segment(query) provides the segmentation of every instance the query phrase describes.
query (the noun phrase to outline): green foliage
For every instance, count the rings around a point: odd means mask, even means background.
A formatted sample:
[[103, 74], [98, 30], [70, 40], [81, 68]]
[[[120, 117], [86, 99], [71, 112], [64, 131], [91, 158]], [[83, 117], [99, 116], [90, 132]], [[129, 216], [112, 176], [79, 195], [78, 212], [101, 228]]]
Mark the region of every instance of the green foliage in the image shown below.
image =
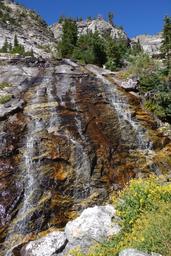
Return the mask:
[[95, 64], [102, 66], [106, 61], [106, 54], [104, 46], [104, 41], [101, 37], [100, 39], [99, 35], [97, 31], [94, 33], [89, 33], [85, 35], [81, 35], [74, 50], [73, 54], [73, 58], [78, 60], [82, 63], [88, 64], [86, 63]]
[[64, 16], [60, 16], [58, 22], [58, 23], [62, 24], [64, 22], [65, 18]]
[[145, 97], [145, 106], [148, 110], [152, 112], [157, 116], [164, 121], [166, 121], [171, 122], [171, 77], [167, 76], [167, 71], [164, 69], [162, 70], [157, 67], [153, 61], [145, 61], [144, 59], [144, 65], [142, 62], [142, 70], [139, 65], [140, 64], [131, 67], [132, 71], [132, 74], [137, 74], [138, 76], [138, 70], [139, 72], [139, 90]]
[[90, 16], [88, 16], [87, 19], [87, 21], [92, 21], [92, 17]]
[[131, 55], [136, 56], [141, 54], [142, 52], [143, 54], [143, 47], [142, 49], [139, 39], [137, 42], [132, 45], [129, 51], [129, 55]]
[[111, 12], [109, 12], [108, 15], [108, 22], [113, 26], [114, 25], [113, 22], [114, 14]]
[[11, 84], [10, 84], [6, 82], [2, 82], [1, 84], [0, 82], [0, 90], [3, 90], [4, 88], [11, 87]]
[[5, 5], [4, 3], [0, 1], [0, 21], [6, 24], [7, 23], [9, 23], [13, 25], [16, 25], [16, 21], [13, 17], [12, 18], [10, 14], [12, 10], [11, 9], [10, 7]]
[[[75, 21], [69, 18], [60, 17], [60, 22], [63, 26], [63, 32], [62, 41], [58, 45], [58, 57], [71, 58], [78, 60], [82, 63], [86, 64], [90, 63], [91, 64], [95, 64], [101, 66], [105, 64], [108, 69], [115, 70], [119, 68], [122, 67], [124, 57], [128, 49], [127, 41], [123, 38], [121, 38], [114, 40], [108, 35], [104, 37], [100, 36], [96, 30], [95, 33], [90, 32], [77, 38], [77, 26]], [[113, 19], [113, 14], [109, 12], [110, 23]], [[87, 20], [91, 20], [92, 18], [88, 16]]]
[[147, 252], [155, 251], [157, 253], [167, 256], [171, 255], [171, 247], [170, 243], [171, 239], [171, 213], [170, 211], [171, 207], [171, 203], [165, 204], [160, 202], [158, 211], [145, 214], [143, 217], [136, 222], [130, 235], [133, 239], [131, 243], [129, 241], [127, 237], [127, 243], [131, 245], [130, 246], [134, 247], [134, 246], [140, 250]]
[[124, 57], [126, 53], [128, 48], [127, 47], [127, 43], [124, 39], [120, 38], [121, 39], [114, 40], [110, 37], [107, 37], [105, 43], [106, 54], [107, 58], [107, 62], [105, 63], [106, 67], [107, 68], [113, 71], [117, 69], [117, 68], [121, 68], [123, 64]]
[[141, 52], [140, 54], [136, 55], [130, 55], [128, 59], [129, 63], [128, 67], [127, 72], [134, 76], [144, 76], [152, 73], [157, 71], [158, 70], [158, 66], [157, 62], [148, 55], [148, 54]]
[[145, 108], [152, 112], [164, 121], [171, 122], [171, 75], [169, 75], [167, 67], [161, 69], [159, 61], [153, 59], [148, 55], [140, 51], [140, 54], [134, 55], [130, 54], [128, 59], [129, 63], [127, 70], [119, 73], [120, 79], [126, 79], [130, 76], [134, 76], [139, 77], [139, 90], [141, 94], [145, 97]]
[[0, 48], [0, 52], [7, 53], [9, 50], [9, 44], [7, 40], [7, 38], [5, 38], [5, 41], [1, 49]]
[[166, 66], [168, 71], [168, 73], [171, 68], [171, 17], [167, 16], [164, 19], [163, 37], [163, 43], [162, 41], [161, 51], [163, 54], [166, 61]]
[[30, 51], [25, 51], [25, 50], [24, 46], [19, 43], [18, 40], [17, 35], [15, 35], [14, 40], [13, 47], [11, 43], [8, 43], [7, 39], [6, 38], [4, 44], [0, 50], [0, 53], [6, 53], [15, 54], [19, 54], [23, 56], [34, 56], [34, 54], [32, 50]]
[[12, 96], [13, 95], [3, 95], [5, 96], [0, 96], [0, 104], [4, 104], [11, 100]]
[[144, 74], [141, 76], [139, 81], [140, 83], [140, 90], [143, 92], [153, 91], [156, 90], [157, 86], [158, 88], [161, 83], [161, 81], [159, 75], [156, 73], [151, 73], [150, 75], [146, 74], [146, 75]]
[[[171, 183], [166, 183], [164, 178], [152, 176], [146, 179], [142, 179], [132, 180], [129, 186], [125, 188], [122, 192], [120, 192], [118, 198], [114, 197], [114, 203], [117, 209], [117, 212], [122, 221], [123, 229], [121, 233], [102, 244], [92, 247], [87, 255], [88, 256], [118, 256], [120, 251], [126, 248], [136, 248], [147, 253], [154, 252], [162, 254], [164, 256], [171, 256], [171, 244], [170, 246], [171, 237]], [[81, 256], [85, 255], [77, 249], [71, 252], [71, 255]]]
[[77, 26], [75, 21], [71, 19], [65, 19], [63, 23], [63, 30], [62, 41], [59, 43], [58, 48], [59, 52], [60, 50], [61, 56], [62, 57], [67, 58], [71, 57], [72, 54], [75, 46], [76, 46], [77, 40]]
[[151, 95], [150, 99], [147, 99], [145, 103], [145, 107], [149, 110], [151, 111], [160, 118], [164, 121], [166, 121], [171, 122], [171, 89], [163, 87], [163, 89]]
[[129, 187], [127, 187], [121, 192], [119, 196], [119, 200], [117, 203], [116, 207], [118, 211], [118, 215], [122, 218], [124, 228], [126, 229], [130, 229], [135, 221], [139, 216], [141, 214], [145, 212], [157, 211], [158, 207], [158, 203], [162, 201], [169, 202], [171, 202], [171, 184], [163, 184], [161, 185], [157, 178], [155, 176], [151, 176], [151, 177], [145, 180], [144, 179], [132, 180], [130, 183]]

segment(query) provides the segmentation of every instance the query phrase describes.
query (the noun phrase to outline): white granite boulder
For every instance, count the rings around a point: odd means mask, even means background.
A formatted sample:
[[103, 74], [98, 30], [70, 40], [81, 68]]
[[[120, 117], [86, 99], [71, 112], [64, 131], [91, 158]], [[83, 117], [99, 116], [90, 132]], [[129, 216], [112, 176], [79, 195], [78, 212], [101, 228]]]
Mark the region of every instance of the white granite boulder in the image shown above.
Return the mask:
[[28, 244], [21, 249], [21, 256], [52, 256], [53, 254], [61, 252], [64, 248], [66, 246], [67, 240], [65, 235], [64, 232], [61, 232], [55, 231], [48, 234], [48, 235], [37, 240], [29, 242]]
[[68, 223], [65, 228], [65, 232], [68, 240], [70, 244], [74, 243], [74, 244], [81, 241], [87, 245], [88, 245], [95, 241], [101, 242], [102, 241], [106, 238], [113, 235], [118, 234], [120, 231], [120, 227], [117, 222], [118, 221], [113, 222], [112, 219], [115, 215], [115, 210], [113, 206], [112, 205], [109, 205], [105, 206], [97, 206], [90, 208], [85, 209], [80, 216], [76, 219]]

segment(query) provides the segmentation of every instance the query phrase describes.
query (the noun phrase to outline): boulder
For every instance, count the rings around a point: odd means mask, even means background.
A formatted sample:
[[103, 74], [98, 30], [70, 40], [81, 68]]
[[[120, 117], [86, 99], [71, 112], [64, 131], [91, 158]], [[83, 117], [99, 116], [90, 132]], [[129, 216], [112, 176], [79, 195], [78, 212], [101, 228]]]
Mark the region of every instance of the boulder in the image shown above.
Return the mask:
[[51, 233], [50, 233], [46, 236], [34, 241], [29, 242], [28, 244], [21, 249], [21, 256], [51, 256], [55, 254], [53, 253], [58, 253], [62, 251], [66, 245], [67, 244], [67, 240], [65, 235], [64, 232], [61, 232], [55, 231]]
[[66, 235], [69, 242], [69, 243], [80, 244], [80, 241], [82, 241], [82, 245], [84, 248], [84, 244], [87, 246], [91, 244], [95, 241], [101, 242], [106, 238], [113, 235], [118, 234], [120, 231], [120, 227], [116, 221], [112, 223], [112, 219], [115, 215], [115, 210], [113, 206], [109, 205], [105, 206], [97, 206], [90, 208], [85, 209], [79, 217], [72, 221], [71, 221], [66, 225], [65, 230]]
[[132, 91], [136, 92], [138, 89], [138, 80], [134, 79], [135, 78], [130, 78], [130, 79], [121, 83], [121, 87], [125, 89], [127, 91]]
[[129, 248], [130, 249], [125, 249], [119, 253], [119, 256], [162, 256], [162, 255], [155, 253], [148, 254], [143, 252], [139, 251], [138, 250]]

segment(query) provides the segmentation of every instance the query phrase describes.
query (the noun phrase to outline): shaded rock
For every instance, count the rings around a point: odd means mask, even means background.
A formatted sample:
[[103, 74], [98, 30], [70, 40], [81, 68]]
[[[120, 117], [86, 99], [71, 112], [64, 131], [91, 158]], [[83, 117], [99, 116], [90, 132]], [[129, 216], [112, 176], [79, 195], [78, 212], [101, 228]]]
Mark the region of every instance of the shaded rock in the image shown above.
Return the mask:
[[162, 256], [160, 254], [154, 253], [149, 254], [139, 251], [135, 249], [126, 249], [119, 253], [119, 256]]
[[4, 120], [8, 115], [13, 114], [19, 111], [23, 108], [24, 102], [23, 100], [13, 99], [15, 100], [12, 100], [4, 105], [0, 106], [0, 120]]
[[75, 220], [68, 223], [65, 228], [65, 232], [69, 243], [77, 243], [77, 241], [79, 245], [81, 240], [81, 246], [83, 247], [91, 244], [94, 240], [99, 242], [104, 240], [105, 238], [119, 233], [120, 231], [120, 227], [116, 222], [114, 223], [113, 224], [112, 219], [115, 215], [115, 210], [113, 206], [109, 205], [105, 206], [97, 206], [90, 208], [88, 208], [82, 212], [82, 214], [76, 219]]
[[62, 232], [55, 231], [51, 233], [50, 233], [46, 236], [37, 240], [29, 242], [26, 246], [21, 249], [21, 256], [51, 256], [55, 253], [58, 253], [62, 251], [66, 245], [67, 244], [67, 240], [65, 234]]

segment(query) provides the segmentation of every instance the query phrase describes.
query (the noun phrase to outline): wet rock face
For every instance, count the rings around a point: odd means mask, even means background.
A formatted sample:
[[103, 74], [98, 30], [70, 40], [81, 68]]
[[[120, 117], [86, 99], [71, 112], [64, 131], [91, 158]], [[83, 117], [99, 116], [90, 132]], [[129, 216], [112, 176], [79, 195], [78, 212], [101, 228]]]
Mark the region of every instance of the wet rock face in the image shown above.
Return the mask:
[[[41, 232], [53, 227], [58, 228], [63, 228], [69, 220], [73, 219], [77, 214], [87, 207], [104, 203], [108, 198], [110, 191], [120, 189], [132, 177], [146, 176], [151, 171], [159, 173], [162, 169], [157, 160], [158, 151], [164, 162], [164, 152], [169, 150], [169, 140], [161, 140], [162, 134], [157, 131], [157, 122], [141, 108], [139, 101], [133, 96], [117, 87], [111, 79], [103, 77], [101, 69], [93, 66], [80, 67], [68, 60], [56, 63], [38, 62], [33, 64], [27, 62], [5, 63], [0, 72], [0, 82], [7, 82], [12, 85], [5, 89], [12, 94], [13, 98], [23, 102], [22, 108], [17, 108], [15, 112], [10, 112], [4, 116], [0, 124], [0, 140], [1, 144], [0, 153], [0, 225], [1, 250], [4, 254], [13, 247], [34, 239]], [[166, 167], [170, 169], [169, 160]]]

